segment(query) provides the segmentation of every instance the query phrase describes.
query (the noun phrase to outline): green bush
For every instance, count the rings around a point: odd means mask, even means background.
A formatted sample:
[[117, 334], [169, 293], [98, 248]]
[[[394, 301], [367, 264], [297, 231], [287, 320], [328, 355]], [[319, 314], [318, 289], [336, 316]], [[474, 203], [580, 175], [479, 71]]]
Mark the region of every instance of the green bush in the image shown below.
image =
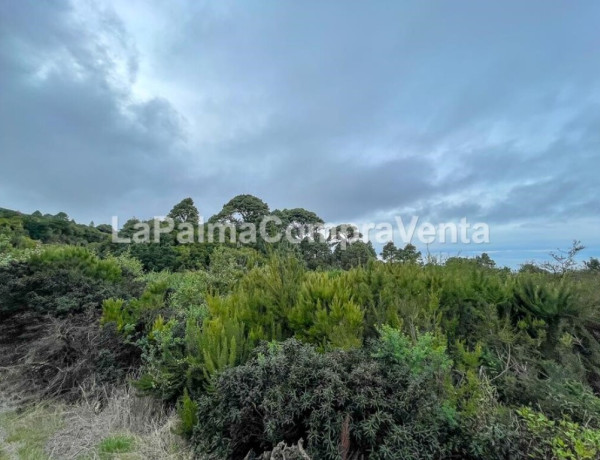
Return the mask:
[[561, 460], [582, 459], [597, 459], [600, 455], [600, 430], [588, 428], [564, 419], [557, 421], [550, 420], [542, 413], [534, 411], [527, 407], [522, 407], [517, 412], [525, 423], [525, 433], [523, 433], [523, 455], [535, 458], [544, 458]]
[[198, 409], [198, 405], [189, 395], [189, 394], [186, 388], [178, 406], [178, 413], [180, 420], [179, 432], [186, 437], [192, 436], [194, 428], [198, 422], [197, 413]]
[[[307, 272], [293, 256], [273, 256], [263, 265], [250, 269], [228, 284], [231, 290], [223, 294], [213, 272], [205, 271], [170, 274], [153, 273], [145, 276], [149, 286], [139, 300], [105, 302], [107, 321], [111, 313], [116, 324], [128, 324], [144, 354], [143, 376], [137, 384], [142, 390], [171, 402], [181, 398], [186, 388], [191, 399], [199, 400], [216, 389], [222, 377], [244, 368], [253, 349], [260, 341], [281, 341], [293, 337], [316, 346], [320, 352], [354, 348], [364, 364], [404, 369], [411, 379], [428, 379], [427, 388], [430, 393], [436, 388], [441, 412], [432, 409], [446, 424], [441, 438], [436, 437], [438, 452], [459, 452], [461, 456], [478, 458], [510, 453], [518, 432], [510, 405], [536, 404], [552, 418], [570, 417], [577, 423], [598, 425], [598, 401], [586, 383], [595, 367], [593, 355], [582, 350], [582, 344], [591, 349], [597, 342], [588, 328], [594, 317], [564, 317], [559, 324], [562, 335], [551, 360], [545, 359], [547, 322], [540, 316], [515, 305], [515, 292], [528, 274], [515, 275], [473, 263], [452, 263], [447, 266], [433, 265], [371, 263], [349, 271]], [[273, 437], [253, 448], [257, 453], [274, 447], [270, 443], [299, 440]], [[379, 377], [399, 384], [398, 375]], [[366, 428], [360, 439], [367, 440], [370, 433]], [[374, 337], [377, 345], [364, 347]], [[418, 387], [409, 390], [419, 396]], [[229, 256], [236, 252], [218, 251]], [[587, 342], [575, 342], [579, 336]]]
[[39, 254], [33, 254], [29, 260], [30, 266], [35, 270], [50, 269], [57, 270], [61, 269], [77, 271], [91, 278], [95, 279], [115, 282], [121, 279], [122, 273], [120, 264], [115, 260], [103, 260], [99, 258], [92, 252], [85, 248], [68, 246], [64, 247], [50, 247]]
[[[198, 423], [193, 436], [200, 455], [213, 455], [220, 458], [242, 458], [250, 451], [259, 452], [270, 450], [280, 441], [295, 445], [301, 438], [306, 440], [307, 452], [316, 458], [340, 458], [343, 443], [351, 455], [367, 455], [371, 458], [438, 458], [451, 453], [454, 432], [458, 426], [457, 413], [448, 400], [450, 361], [441, 345], [431, 335], [423, 335], [415, 344], [395, 330], [386, 327], [369, 355], [360, 350], [319, 353], [312, 347], [291, 339], [280, 344], [273, 343], [260, 346], [255, 352], [254, 357], [244, 365], [227, 369], [216, 379], [213, 390], [198, 399]], [[347, 438], [342, 444], [346, 424]]]
[[49, 248], [38, 254], [33, 254], [27, 261], [13, 262], [6, 266], [0, 266], [0, 317], [8, 317], [17, 313], [32, 312], [39, 314], [49, 314], [57, 316], [84, 311], [88, 309], [99, 309], [103, 300], [112, 297], [128, 298], [137, 294], [139, 287], [129, 272], [124, 274], [119, 264], [112, 260], [102, 260], [87, 249], [71, 247], [61, 247], [57, 248]]
[[359, 305], [355, 303], [352, 297], [352, 291], [348, 279], [342, 276], [332, 278], [326, 273], [317, 273], [309, 273], [302, 283], [296, 302], [288, 314], [290, 326], [295, 333], [296, 337], [304, 341], [318, 345], [324, 348], [347, 348], [358, 347], [362, 345], [363, 320], [363, 313]]

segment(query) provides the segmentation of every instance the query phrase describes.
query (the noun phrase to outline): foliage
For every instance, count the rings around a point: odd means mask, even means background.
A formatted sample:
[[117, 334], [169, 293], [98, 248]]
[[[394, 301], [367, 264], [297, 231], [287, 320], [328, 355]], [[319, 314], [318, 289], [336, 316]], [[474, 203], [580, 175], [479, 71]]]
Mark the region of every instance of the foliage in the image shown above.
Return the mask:
[[278, 231], [285, 231], [289, 228], [289, 235], [298, 241], [307, 240], [318, 240], [318, 231], [324, 222], [317, 214], [302, 208], [296, 208], [292, 209], [274, 210], [272, 215], [280, 219], [281, 223]]
[[488, 254], [484, 252], [480, 255], [475, 257], [477, 264], [483, 267], [490, 268], [494, 268], [496, 265], [495, 261], [492, 260]]
[[110, 255], [106, 258], [109, 262], [113, 262], [117, 264], [120, 268], [122, 272], [132, 277], [137, 278], [142, 277], [143, 273], [143, 265], [140, 260], [134, 257], [128, 252], [125, 252], [118, 255]]
[[373, 357], [390, 363], [390, 365], [406, 365], [416, 374], [435, 372], [439, 371], [443, 373], [448, 371], [451, 366], [451, 362], [446, 353], [446, 347], [443, 341], [429, 333], [418, 336], [416, 343], [412, 343], [410, 339], [398, 330], [385, 325], [380, 328], [381, 339], [374, 345]]
[[189, 395], [188, 391], [186, 389], [178, 406], [178, 413], [180, 420], [179, 432], [188, 437], [192, 435], [194, 428], [198, 422], [197, 413], [198, 409], [198, 405]]
[[269, 214], [269, 209], [268, 205], [258, 198], [251, 195], [245, 194], [236, 196], [224, 205], [221, 211], [210, 219], [211, 222], [220, 222], [233, 223], [237, 225], [244, 223], [253, 223], [257, 225], [263, 217]]
[[325, 241], [312, 240], [308, 238], [304, 238], [299, 245], [299, 251], [304, 262], [309, 270], [326, 269], [332, 267], [333, 263], [332, 255], [328, 245]]
[[387, 262], [414, 263], [420, 262], [421, 258], [421, 254], [414, 245], [407, 243], [404, 248], [400, 249], [397, 248], [394, 243], [390, 241], [383, 247], [381, 254], [383, 260]]
[[371, 260], [376, 259], [376, 254], [371, 242], [366, 243], [362, 241], [356, 241], [347, 245], [347, 246], [344, 250], [342, 244], [338, 244], [333, 251], [333, 262], [339, 267], [345, 270], [355, 267], [364, 266]]
[[260, 266], [264, 263], [264, 257], [256, 251], [250, 248], [243, 248], [235, 249], [227, 247], [219, 247], [211, 254], [209, 271], [214, 280], [214, 286], [217, 292], [223, 294], [229, 293], [237, 283], [250, 269]]
[[547, 326], [546, 335], [543, 346], [546, 357], [551, 358], [559, 341], [560, 328], [562, 319], [576, 319], [578, 311], [576, 300], [568, 286], [563, 282], [551, 285], [538, 282], [534, 283], [531, 278], [524, 278], [515, 285], [514, 292], [514, 306], [517, 311], [530, 315], [534, 318], [543, 320]]
[[[360, 240], [357, 228], [338, 226], [325, 242], [305, 233], [323, 222], [316, 214], [301, 208], [270, 211], [265, 203], [249, 194], [233, 198], [212, 220], [242, 226], [272, 215], [291, 227], [296, 243], [243, 245], [208, 243], [179, 244], [171, 232], [158, 244], [111, 244], [109, 226], [78, 226], [63, 213], [47, 216], [0, 210], [0, 344], [12, 350], [0, 359], [0, 369], [19, 362], [17, 377], [23, 387], [65, 398], [75, 398], [82, 388], [120, 384], [132, 370], [139, 390], [178, 408], [181, 432], [192, 438], [200, 457], [263, 458], [275, 453], [326, 458], [597, 458], [600, 421], [600, 325], [597, 261], [593, 258], [579, 271], [575, 259], [582, 245], [555, 256], [552, 266], [525, 265], [517, 272], [497, 268], [488, 254], [421, 263], [419, 250], [410, 244], [399, 250], [392, 242], [385, 245], [379, 262], [371, 245]], [[172, 214], [179, 222], [192, 221], [197, 213], [190, 198], [173, 207]], [[139, 221], [132, 219], [119, 232], [130, 236]], [[55, 241], [73, 241], [70, 246], [46, 244]], [[205, 236], [208, 226], [195, 230]]]
[[119, 262], [112, 260], [102, 260], [85, 248], [69, 247], [51, 247], [38, 254], [31, 255], [28, 260], [20, 262], [13, 261], [8, 265], [0, 268], [0, 317], [7, 317], [20, 312], [32, 311], [41, 314], [64, 315], [70, 313], [99, 308], [103, 299], [110, 297], [128, 297], [136, 294], [138, 289], [131, 273], [124, 273]]
[[384, 245], [381, 254], [383, 260], [387, 262], [388, 261], [393, 261], [396, 257], [398, 250], [398, 249], [395, 244], [391, 241], [390, 241]]
[[435, 345], [436, 339], [430, 335], [422, 335], [415, 344], [397, 330], [384, 327], [381, 339], [375, 343], [370, 354], [360, 351], [319, 353], [313, 348], [292, 339], [279, 344], [271, 343], [260, 346], [247, 364], [226, 370], [216, 381], [214, 391], [199, 397], [198, 422], [193, 439], [200, 455], [210, 455], [220, 458], [243, 458], [249, 451], [259, 452], [270, 450], [281, 440], [290, 445], [306, 439], [308, 454], [316, 458], [340, 458], [342, 449], [342, 432], [348, 430], [345, 447], [348, 457], [367, 455], [371, 458], [449, 458], [458, 444], [459, 433], [469, 440], [476, 432], [461, 433], [460, 417], [449, 397], [452, 392], [450, 369], [451, 364], [443, 345]]
[[119, 263], [115, 260], [103, 260], [99, 258], [92, 252], [84, 248], [74, 247], [50, 247], [41, 253], [32, 255], [29, 259], [29, 263], [32, 268], [41, 270], [50, 268], [55, 269], [77, 270], [86, 276], [91, 278], [115, 282], [121, 280], [122, 272]]
[[600, 272], [600, 260], [597, 258], [591, 257], [589, 260], [584, 262], [585, 268], [590, 271], [593, 272]]
[[199, 215], [197, 208], [196, 208], [192, 199], [188, 197], [184, 199], [179, 203], [172, 208], [167, 216], [175, 220], [175, 222], [181, 223], [183, 222], [190, 223], [194, 225], [198, 225]]
[[175, 270], [178, 264], [177, 259], [178, 254], [174, 246], [163, 241], [159, 244], [147, 243], [131, 244], [129, 248], [130, 254], [141, 262], [145, 270], [148, 271]]
[[324, 348], [344, 348], [359, 347], [362, 343], [363, 319], [363, 311], [353, 300], [351, 296], [352, 291], [347, 277], [335, 277], [331, 279], [327, 273], [310, 273], [303, 282], [295, 304], [289, 313], [289, 320], [292, 329], [296, 331], [296, 337], [302, 340], [319, 345]]
[[78, 224], [68, 218], [67, 213], [59, 213], [55, 215], [47, 214], [43, 215], [38, 212], [29, 215], [18, 212], [0, 208], [0, 233], [10, 233], [16, 241], [21, 240], [21, 244], [27, 244], [26, 241], [36, 240], [46, 244], [92, 245], [102, 243], [108, 239], [109, 235], [100, 229], [93, 226]]
[[584, 459], [596, 459], [600, 454], [600, 430], [585, 427], [565, 419], [557, 421], [550, 420], [543, 414], [526, 407], [522, 407], [516, 411], [525, 423], [527, 440], [523, 454], [536, 458], [550, 458], [559, 460]]

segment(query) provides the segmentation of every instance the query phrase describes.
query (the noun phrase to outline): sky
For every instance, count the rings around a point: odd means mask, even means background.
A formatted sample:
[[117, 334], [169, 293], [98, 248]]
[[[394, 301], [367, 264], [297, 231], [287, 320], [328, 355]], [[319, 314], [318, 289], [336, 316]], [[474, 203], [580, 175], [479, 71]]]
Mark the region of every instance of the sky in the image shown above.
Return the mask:
[[25, 212], [66, 213], [79, 222], [111, 222], [111, 216], [147, 218], [166, 214], [181, 199], [192, 196], [201, 214], [209, 218], [236, 194], [248, 193], [262, 198], [272, 209], [301, 207], [314, 211], [327, 222], [392, 222], [396, 216], [437, 224], [465, 219], [490, 225], [490, 243], [418, 246], [442, 257], [487, 252], [502, 265], [516, 266], [523, 261], [543, 259], [550, 250], [569, 247], [574, 238], [587, 246], [581, 257], [600, 256], [600, 1], [571, 2], [547, 0], [489, 2], [475, 1], [227, 1], [80, 1], [0, 0], [0, 206]]

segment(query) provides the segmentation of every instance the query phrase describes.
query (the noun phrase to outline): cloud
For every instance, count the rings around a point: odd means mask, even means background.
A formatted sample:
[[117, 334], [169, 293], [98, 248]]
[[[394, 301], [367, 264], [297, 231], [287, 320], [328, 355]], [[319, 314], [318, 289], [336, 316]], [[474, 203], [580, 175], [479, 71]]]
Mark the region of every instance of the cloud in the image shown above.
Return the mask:
[[[0, 86], [4, 89], [0, 108], [0, 149], [3, 166], [0, 170], [0, 190], [4, 206], [65, 210], [77, 216], [92, 217], [94, 212], [109, 211], [120, 200], [126, 200], [129, 195], [143, 197], [138, 191], [155, 187], [162, 189], [177, 183], [177, 169], [170, 160], [177, 155], [177, 146], [185, 142], [182, 118], [166, 99], [154, 98], [143, 101], [132, 100], [130, 85], [135, 78], [137, 54], [125, 41], [123, 26], [113, 14], [95, 11], [92, 25], [69, 5], [60, 4], [61, 8], [42, 2], [4, 4], [1, 18], [13, 26], [4, 28], [0, 58]], [[23, 27], [16, 27], [13, 21], [21, 21]], [[36, 18], [35, 28], [31, 23], [32, 16]]]
[[[600, 222], [597, 173], [600, 169], [600, 95], [597, 23], [600, 5], [591, 1], [574, 8], [559, 1], [507, 2], [392, 2], [360, 4], [252, 1], [152, 3], [136, 0], [129, 2], [6, 2], [0, 6], [0, 162], [0, 204], [7, 207], [54, 212], [64, 210], [78, 219], [106, 220], [112, 214], [147, 216], [166, 213], [181, 197], [192, 196], [208, 216], [237, 193], [253, 193], [275, 207], [307, 207], [330, 221], [359, 221], [411, 212], [436, 221], [459, 219], [485, 220], [500, 229], [504, 248], [521, 238], [519, 225], [537, 225], [540, 234], [553, 238], [546, 224], [557, 221], [580, 222], [586, 229]], [[600, 241], [592, 236], [592, 246], [600, 246]]]

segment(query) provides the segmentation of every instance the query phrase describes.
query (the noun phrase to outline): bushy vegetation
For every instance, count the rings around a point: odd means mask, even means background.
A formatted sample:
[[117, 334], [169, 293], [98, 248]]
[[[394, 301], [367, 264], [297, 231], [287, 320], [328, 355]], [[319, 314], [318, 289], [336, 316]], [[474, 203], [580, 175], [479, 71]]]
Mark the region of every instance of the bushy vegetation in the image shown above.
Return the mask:
[[[324, 242], [298, 238], [298, 245], [255, 243], [245, 246], [198, 242], [186, 246], [170, 238], [160, 245], [135, 243], [115, 245], [97, 235], [110, 235], [111, 229], [93, 227], [88, 234], [63, 216], [29, 216], [3, 211], [0, 224], [0, 312], [3, 343], [17, 344], [15, 357], [24, 365], [19, 374], [31, 388], [53, 388], [52, 394], [66, 395], [89, 379], [115, 385], [134, 370], [136, 389], [176, 408], [180, 416], [179, 432], [191, 440], [199, 458], [263, 458], [266, 452], [292, 451], [299, 458], [558, 458], [599, 458], [600, 452], [600, 316], [599, 271], [593, 258], [581, 268], [572, 263], [575, 252], [547, 266], [525, 266], [518, 272], [499, 267], [485, 254], [472, 259], [452, 258], [443, 263], [424, 259], [414, 246], [385, 245], [380, 262], [369, 244], [355, 241], [343, 252], [337, 234]], [[270, 211], [263, 201], [244, 194], [231, 200], [212, 220], [242, 225], [272, 213], [300, 234], [302, 225], [323, 222], [316, 214], [300, 209]], [[193, 221], [199, 214], [189, 199], [172, 209], [171, 216], [181, 222]], [[132, 228], [131, 222], [120, 231], [122, 236]]]

